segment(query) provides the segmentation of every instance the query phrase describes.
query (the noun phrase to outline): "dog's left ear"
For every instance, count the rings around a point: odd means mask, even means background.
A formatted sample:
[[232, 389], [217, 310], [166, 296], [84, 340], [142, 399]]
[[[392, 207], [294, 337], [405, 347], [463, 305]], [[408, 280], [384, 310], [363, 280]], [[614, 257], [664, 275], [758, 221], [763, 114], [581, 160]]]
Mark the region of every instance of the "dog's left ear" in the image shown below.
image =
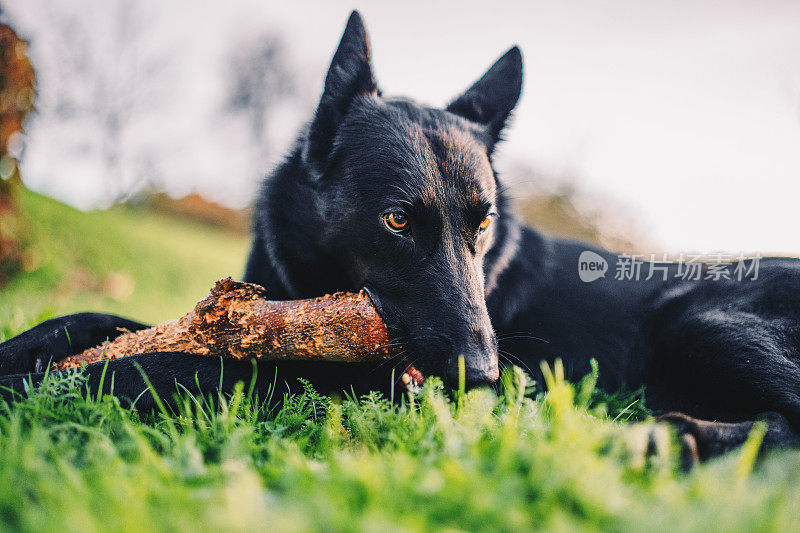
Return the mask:
[[324, 91], [310, 127], [307, 140], [306, 160], [314, 166], [318, 172], [322, 172], [327, 162], [337, 130], [353, 99], [357, 96], [371, 93], [378, 94], [378, 88], [374, 78], [370, 57], [369, 42], [363, 21], [358, 11], [353, 11], [349, 18], [343, 35], [333, 58], [325, 80]]
[[516, 105], [521, 93], [522, 83], [522, 58], [520, 49], [515, 45], [492, 65], [487, 72], [464, 93], [449, 104], [446, 110], [486, 126], [491, 137], [492, 145], [499, 140], [499, 136], [512, 110]]

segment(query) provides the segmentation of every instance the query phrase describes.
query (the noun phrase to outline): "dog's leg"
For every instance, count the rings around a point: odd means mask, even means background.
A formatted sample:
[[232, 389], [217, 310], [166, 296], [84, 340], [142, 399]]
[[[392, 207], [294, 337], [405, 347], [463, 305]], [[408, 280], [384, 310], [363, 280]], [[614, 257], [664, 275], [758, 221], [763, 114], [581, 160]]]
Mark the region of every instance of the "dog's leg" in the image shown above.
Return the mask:
[[[219, 359], [209, 358], [181, 353], [156, 353], [136, 355], [87, 365], [84, 371], [91, 394], [98, 394], [102, 382], [102, 393], [108, 394], [112, 393], [128, 403], [138, 400], [135, 406], [145, 409], [155, 408], [155, 399], [148, 390], [148, 381], [159, 397], [167, 404], [172, 404], [173, 396], [178, 390], [178, 383], [194, 394], [218, 390], [220, 383], [220, 376], [223, 366]], [[13, 374], [0, 377], [0, 394], [8, 401], [18, 400], [24, 393], [26, 383], [34, 387], [38, 386], [45, 376], [44, 372]], [[249, 361], [225, 361], [222, 388], [231, 391], [235, 382], [247, 379], [252, 375], [253, 367]]]
[[[285, 392], [298, 392], [301, 388], [297, 378], [309, 378], [318, 391], [326, 394], [348, 392], [363, 394], [372, 389], [385, 388], [388, 383], [386, 376], [375, 371], [378, 366], [374, 363], [328, 363], [299, 361], [277, 362], [263, 361], [256, 364], [249, 360], [221, 359], [175, 352], [134, 355], [87, 365], [84, 369], [90, 392], [97, 395], [102, 379], [103, 394], [113, 394], [129, 403], [135, 401], [139, 410], [151, 410], [157, 406], [148, 383], [165, 405], [175, 407], [175, 394], [187, 391], [195, 396], [213, 394], [218, 391], [231, 392], [237, 382], [244, 382], [246, 389], [252, 384], [261, 397], [273, 386], [280, 389], [272, 395], [277, 402]], [[14, 401], [24, 397], [26, 384], [36, 387], [46, 375], [42, 372], [0, 376], [0, 395], [7, 401]]]
[[[669, 424], [675, 428], [681, 440], [682, 447], [682, 467], [687, 470], [696, 463], [725, 453], [744, 444], [755, 424], [755, 420], [730, 423], [697, 419], [680, 412], [671, 412], [661, 416], [656, 420]], [[760, 419], [767, 424], [762, 446], [766, 449], [800, 445], [800, 437], [783, 415], [774, 413], [765, 413]]]
[[143, 324], [112, 315], [93, 313], [80, 313], [48, 320], [21, 334], [0, 344], [0, 375], [7, 375], [30, 372], [42, 372], [50, 361], [56, 361], [102, 343], [107, 339], [113, 339], [124, 330], [134, 331], [148, 327]]
[[666, 414], [662, 419], [675, 425], [681, 435], [690, 435], [696, 445], [698, 458], [703, 459], [720, 454], [743, 443], [758, 416], [765, 416], [768, 423], [765, 445], [773, 447], [800, 444], [800, 366], [798, 362], [798, 347], [793, 345], [793, 336], [785, 323], [767, 320], [749, 313], [715, 310], [695, 314], [666, 324], [655, 334], [656, 348], [647, 379], [648, 399], [656, 409], [686, 412]]

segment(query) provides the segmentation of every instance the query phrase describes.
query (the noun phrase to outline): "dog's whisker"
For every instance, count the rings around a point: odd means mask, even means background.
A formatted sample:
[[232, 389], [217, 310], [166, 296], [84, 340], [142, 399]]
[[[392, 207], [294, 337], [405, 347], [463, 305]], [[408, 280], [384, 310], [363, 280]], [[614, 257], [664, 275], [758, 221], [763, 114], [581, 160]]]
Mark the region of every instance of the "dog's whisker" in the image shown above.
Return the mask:
[[402, 361], [407, 352], [403, 350], [390, 358], [383, 361], [378, 364], [366, 373], [367, 378], [368, 377], [373, 375], [377, 372], [385, 369], [388, 367], [393, 366], [397, 363]]
[[378, 349], [385, 348], [398, 347], [403, 346], [403, 343], [399, 342], [391, 342], [385, 344], [379, 345], [375, 348]]
[[511, 365], [520, 366], [526, 370], [531, 376], [535, 376], [535, 373], [531, 369], [522, 359], [515, 355], [509, 352], [501, 350], [498, 350], [498, 354], [506, 358]]
[[[398, 385], [398, 383], [402, 382], [403, 373], [400, 373], [398, 377], [397, 375], [394, 380], [394, 386]], [[414, 358], [409, 364], [409, 366], [413, 366], [419, 358]]]
[[550, 344], [550, 341], [544, 338], [521, 332], [519, 333], [515, 333], [505, 334], [497, 337], [497, 340], [500, 341], [514, 339], [527, 339], [540, 341], [546, 343]]
[[502, 341], [512, 339], [529, 339], [544, 342], [550, 345], [550, 341], [542, 337], [538, 337], [530, 332], [528, 331], [514, 331], [497, 336], [497, 341]]

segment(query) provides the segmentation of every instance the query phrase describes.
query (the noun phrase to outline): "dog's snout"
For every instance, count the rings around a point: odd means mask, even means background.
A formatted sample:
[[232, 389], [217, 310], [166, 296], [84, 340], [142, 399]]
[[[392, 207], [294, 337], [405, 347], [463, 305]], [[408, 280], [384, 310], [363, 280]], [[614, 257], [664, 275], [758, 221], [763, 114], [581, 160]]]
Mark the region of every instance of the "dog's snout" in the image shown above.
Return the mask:
[[499, 363], [496, 338], [492, 330], [484, 328], [475, 328], [470, 331], [467, 343], [455, 347], [447, 366], [446, 381], [453, 385], [458, 385], [460, 369], [459, 359], [464, 358], [464, 373], [465, 383], [468, 388], [491, 384], [499, 379]]
[[460, 379], [460, 368], [459, 359], [463, 357], [464, 378], [467, 389], [484, 385], [491, 385], [499, 379], [499, 364], [497, 340], [488, 318], [485, 309], [483, 313], [476, 313], [478, 316], [476, 320], [470, 324], [465, 324], [466, 327], [461, 334], [450, 338], [444, 381], [453, 388], [458, 386]]
[[451, 360], [447, 366], [445, 381], [454, 388], [460, 382], [460, 371], [459, 358], [464, 358], [464, 378], [467, 389], [483, 385], [489, 385], [497, 381], [499, 377], [499, 365], [496, 350], [495, 351], [465, 352], [461, 352]]
[[485, 328], [476, 327], [471, 330], [470, 335], [473, 344], [483, 350], [489, 350], [496, 349], [497, 343], [493, 330]]

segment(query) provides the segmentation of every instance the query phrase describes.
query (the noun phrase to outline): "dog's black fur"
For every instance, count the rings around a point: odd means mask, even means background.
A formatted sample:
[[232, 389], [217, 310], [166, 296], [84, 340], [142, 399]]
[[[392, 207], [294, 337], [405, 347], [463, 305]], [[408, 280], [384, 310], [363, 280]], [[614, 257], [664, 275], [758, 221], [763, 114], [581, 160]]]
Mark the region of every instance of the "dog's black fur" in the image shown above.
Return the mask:
[[[708, 423], [675, 413], [666, 418], [696, 439], [702, 455], [713, 455], [742, 442], [755, 419], [765, 413], [769, 423], [767, 443], [797, 443], [800, 418], [800, 260], [772, 259], [761, 261], [758, 280], [727, 281], [664, 279], [617, 280], [611, 275], [586, 284], [578, 277], [578, 256], [587, 249], [616, 264], [617, 255], [577, 242], [545, 237], [513, 218], [491, 163], [494, 149], [522, 88], [522, 63], [519, 48], [511, 48], [470, 88], [444, 109], [430, 108], [406, 99], [383, 97], [374, 79], [365, 29], [358, 13], [353, 13], [333, 59], [317, 111], [286, 160], [265, 180], [255, 214], [255, 237], [244, 280], [262, 284], [274, 299], [307, 298], [335, 291], [368, 289], [406, 355], [397, 370], [412, 362], [422, 373], [440, 375], [451, 385], [457, 378], [457, 356], [464, 355], [469, 385], [488, 384], [498, 379], [500, 360], [537, 370], [540, 361], [562, 359], [574, 378], [588, 371], [591, 357], [599, 361], [601, 388], [646, 386], [650, 406], [660, 411], [679, 410], [689, 415], [731, 423]], [[257, 385], [263, 389], [277, 377], [281, 383], [306, 375], [323, 391], [387, 387], [390, 367], [374, 365], [224, 362], [174, 354], [145, 354], [110, 362], [117, 395], [135, 399], [144, 388], [138, 364], [163, 398], [169, 399], [177, 381], [192, 391], [216, 389], [222, 371], [224, 389], [258, 371]], [[107, 315], [83, 314], [48, 321], [0, 346], [0, 384], [19, 391], [26, 375], [37, 383], [48, 360], [61, 358], [117, 334], [117, 328], [137, 329], [145, 326]], [[400, 234], [389, 230], [383, 218], [389, 213], [404, 213], [408, 225]], [[90, 385], [97, 387], [102, 364], [88, 366]], [[138, 401], [143, 408], [153, 404], [147, 394]], [[484, 232], [478, 228], [488, 215], [491, 223]]]

